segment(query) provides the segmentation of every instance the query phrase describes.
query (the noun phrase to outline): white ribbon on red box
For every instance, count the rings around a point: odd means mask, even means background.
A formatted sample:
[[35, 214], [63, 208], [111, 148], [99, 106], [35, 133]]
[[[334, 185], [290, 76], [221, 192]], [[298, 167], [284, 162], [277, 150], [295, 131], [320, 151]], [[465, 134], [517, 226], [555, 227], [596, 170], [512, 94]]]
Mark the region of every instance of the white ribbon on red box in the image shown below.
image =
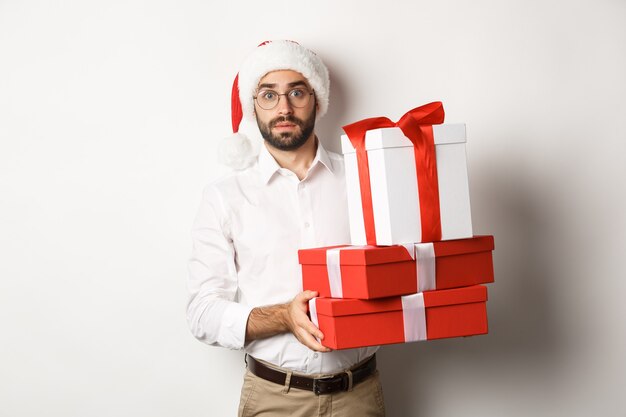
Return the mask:
[[[418, 292], [436, 289], [436, 267], [434, 247], [433, 243], [417, 243], [411, 245], [415, 251], [412, 255], [412, 259], [416, 260]], [[405, 246], [410, 255], [412, 251]]]
[[[311, 320], [314, 325], [319, 329], [318, 317], [317, 314], [316, 305], [316, 301], [318, 297], [316, 297], [309, 300], [309, 311]], [[316, 337], [316, 340], [321, 344], [321, 340]]]
[[[421, 292], [436, 289], [435, 255], [433, 243], [411, 243], [402, 245], [407, 251], [416, 264], [417, 292]], [[343, 298], [343, 289], [340, 258], [341, 251], [348, 250], [363, 249], [367, 246], [347, 246], [345, 247], [329, 249], [326, 252], [326, 259], [327, 271], [329, 280], [330, 292], [332, 298]]]
[[347, 246], [345, 247], [330, 249], [326, 251], [326, 261], [331, 297], [334, 298], [343, 298], [342, 277], [341, 272], [340, 255], [341, 251], [346, 250], [363, 249], [365, 246]]
[[407, 244], [403, 245], [416, 263], [416, 272], [418, 293], [401, 296], [403, 315], [403, 321], [405, 342], [409, 342], [427, 340], [426, 318], [423, 291], [432, 290], [436, 289], [436, 267], [434, 247], [433, 243], [423, 243]]
[[405, 342], [409, 342], [425, 340], [427, 339], [425, 308], [423, 294], [422, 292], [409, 295], [401, 296], [403, 315], [404, 334]]

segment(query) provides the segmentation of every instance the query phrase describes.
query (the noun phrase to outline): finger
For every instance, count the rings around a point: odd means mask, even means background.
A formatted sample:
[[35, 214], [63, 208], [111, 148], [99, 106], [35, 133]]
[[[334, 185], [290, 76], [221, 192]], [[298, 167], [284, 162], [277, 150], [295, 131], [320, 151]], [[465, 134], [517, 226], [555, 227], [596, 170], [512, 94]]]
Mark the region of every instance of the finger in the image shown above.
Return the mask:
[[311, 334], [312, 334], [320, 339], [323, 339], [323, 334], [319, 329], [310, 319], [308, 315], [304, 312], [294, 312], [293, 320], [297, 326], [304, 329]]
[[318, 292], [309, 290], [306, 290], [297, 295], [304, 301], [309, 301], [309, 300], [318, 296]]
[[319, 340], [323, 340], [324, 339], [324, 335], [319, 328], [306, 317], [302, 322], [298, 323], [298, 327]]
[[298, 333], [299, 338], [300, 342], [309, 348], [315, 351], [322, 352], [329, 352], [332, 350], [324, 346], [313, 337], [313, 335], [306, 330], [301, 328]]
[[318, 327], [307, 318], [306, 322], [300, 324], [300, 328], [301, 327], [307, 331], [308, 333], [312, 335], [318, 339], [323, 340], [324, 336], [322, 332], [320, 331]]

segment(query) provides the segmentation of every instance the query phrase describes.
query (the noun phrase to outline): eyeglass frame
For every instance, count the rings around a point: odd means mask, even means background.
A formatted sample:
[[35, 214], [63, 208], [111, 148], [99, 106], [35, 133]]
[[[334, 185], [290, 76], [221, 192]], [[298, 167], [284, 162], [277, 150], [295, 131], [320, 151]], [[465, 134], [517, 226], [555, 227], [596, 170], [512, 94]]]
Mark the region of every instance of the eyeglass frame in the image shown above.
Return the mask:
[[[306, 88], [297, 87], [293, 87], [285, 93], [280, 94], [276, 91], [271, 89], [264, 89], [257, 92], [256, 96], [253, 96], [253, 101], [254, 99], [261, 109], [266, 110], [271, 110], [277, 107], [280, 101], [280, 96], [285, 96], [287, 101], [289, 105], [295, 108], [304, 108], [309, 104], [310, 100], [302, 106], [296, 106], [292, 104], [288, 97], [288, 94], [295, 90], [303, 90], [308, 92], [308, 96], [315, 95], [315, 90], [310, 90], [310, 91]], [[261, 91], [269, 91], [273, 92], [278, 96], [278, 100], [277, 100], [275, 105], [270, 108], [265, 108], [260, 105], [257, 99], [258, 96]]]

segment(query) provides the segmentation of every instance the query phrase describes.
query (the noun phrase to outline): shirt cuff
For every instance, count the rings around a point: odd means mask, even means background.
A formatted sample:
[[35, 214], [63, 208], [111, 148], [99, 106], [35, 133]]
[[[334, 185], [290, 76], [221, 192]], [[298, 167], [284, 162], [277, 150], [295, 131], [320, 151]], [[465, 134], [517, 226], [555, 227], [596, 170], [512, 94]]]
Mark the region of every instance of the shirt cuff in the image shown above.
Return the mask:
[[246, 306], [238, 303], [229, 303], [223, 315], [221, 328], [220, 332], [222, 337], [221, 338], [220, 344], [225, 347], [239, 350], [243, 348], [245, 343], [245, 338], [248, 318], [253, 307]]

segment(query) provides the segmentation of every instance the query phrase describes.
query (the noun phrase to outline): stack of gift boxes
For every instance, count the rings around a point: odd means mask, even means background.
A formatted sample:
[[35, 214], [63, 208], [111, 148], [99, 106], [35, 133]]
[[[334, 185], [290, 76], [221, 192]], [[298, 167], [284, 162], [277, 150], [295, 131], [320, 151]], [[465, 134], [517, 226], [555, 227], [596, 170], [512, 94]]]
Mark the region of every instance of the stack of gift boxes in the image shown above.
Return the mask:
[[465, 124], [443, 124], [443, 106], [437, 102], [411, 110], [396, 123], [384, 118], [367, 119], [344, 127], [346, 134], [341, 138], [345, 164], [351, 239], [351, 245], [299, 250], [304, 290], [316, 290], [320, 295], [309, 302], [310, 317], [324, 334], [323, 345], [333, 349], [341, 349], [483, 334], [487, 333], [486, 288], [483, 284], [494, 281], [492, 255], [494, 241], [492, 236], [473, 236], [465, 148]]

